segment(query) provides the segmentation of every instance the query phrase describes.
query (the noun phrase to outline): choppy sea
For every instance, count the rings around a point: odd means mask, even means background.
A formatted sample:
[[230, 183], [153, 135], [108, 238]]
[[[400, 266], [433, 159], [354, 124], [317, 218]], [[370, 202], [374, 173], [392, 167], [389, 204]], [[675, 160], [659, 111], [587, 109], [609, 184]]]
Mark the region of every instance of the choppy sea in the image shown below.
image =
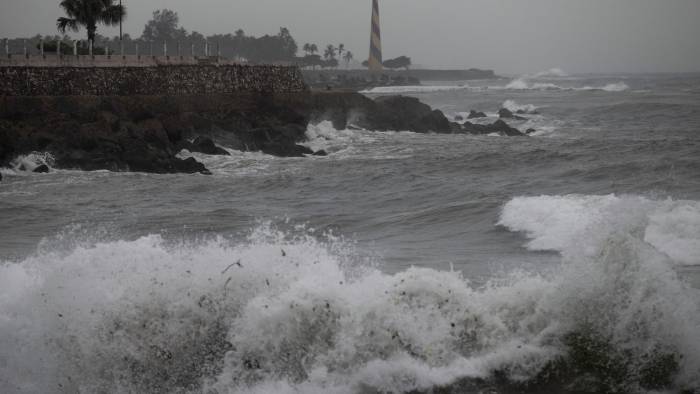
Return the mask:
[[[478, 121], [492, 123], [503, 106], [522, 115], [510, 125], [535, 131], [530, 138], [335, 130], [328, 121], [308, 126], [308, 146], [326, 150], [330, 156], [290, 159], [232, 151], [231, 157], [196, 155], [213, 172], [213, 176], [65, 171], [37, 174], [19, 170], [52, 160], [41, 152], [18, 159], [13, 168], [3, 168], [0, 186], [0, 384], [2, 393], [315, 393], [508, 392], [517, 384], [519, 392], [628, 392], [700, 390], [700, 75], [568, 75], [559, 70], [501, 80], [426, 83], [418, 87], [380, 88], [365, 93], [370, 96], [398, 93], [417, 97], [454, 119], [478, 109], [490, 117]], [[542, 388], [526, 384], [561, 363], [575, 366], [573, 374]]]

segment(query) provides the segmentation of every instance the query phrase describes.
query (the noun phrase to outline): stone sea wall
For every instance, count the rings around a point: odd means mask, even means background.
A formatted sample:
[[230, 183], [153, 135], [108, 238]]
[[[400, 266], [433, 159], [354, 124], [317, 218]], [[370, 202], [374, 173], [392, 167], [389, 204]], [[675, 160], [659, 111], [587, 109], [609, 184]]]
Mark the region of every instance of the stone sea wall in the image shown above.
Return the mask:
[[0, 67], [0, 96], [118, 96], [141, 95], [191, 95], [228, 94], [244, 92], [277, 93], [293, 93], [307, 90], [302, 74], [297, 67], [274, 65], [171, 65], [151, 67]]

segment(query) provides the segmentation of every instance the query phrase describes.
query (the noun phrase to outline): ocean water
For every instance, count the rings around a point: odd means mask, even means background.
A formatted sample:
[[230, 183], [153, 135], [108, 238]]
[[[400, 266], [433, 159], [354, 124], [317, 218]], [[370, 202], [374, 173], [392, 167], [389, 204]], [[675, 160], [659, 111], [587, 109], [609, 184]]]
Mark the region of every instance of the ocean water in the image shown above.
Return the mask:
[[[642, 392], [658, 390], [697, 392], [700, 388], [700, 75], [572, 75], [556, 70], [500, 80], [459, 83], [426, 82], [424, 86], [376, 89], [369, 96], [398, 93], [415, 96], [454, 118], [478, 109], [491, 116], [479, 122], [493, 122], [500, 107], [527, 112], [513, 126], [537, 131], [529, 138], [336, 130], [327, 122], [308, 126], [308, 146], [330, 152], [328, 157], [281, 159], [257, 153], [232, 152], [230, 158], [194, 154], [213, 172], [213, 176], [63, 171], [35, 175], [27, 170], [52, 158], [41, 152], [19, 158], [12, 168], [1, 169], [0, 196], [0, 384], [2, 393], [371, 393], [432, 392]], [[533, 383], [545, 372], [564, 362], [577, 367], [566, 376], [555, 376], [544, 386]]]

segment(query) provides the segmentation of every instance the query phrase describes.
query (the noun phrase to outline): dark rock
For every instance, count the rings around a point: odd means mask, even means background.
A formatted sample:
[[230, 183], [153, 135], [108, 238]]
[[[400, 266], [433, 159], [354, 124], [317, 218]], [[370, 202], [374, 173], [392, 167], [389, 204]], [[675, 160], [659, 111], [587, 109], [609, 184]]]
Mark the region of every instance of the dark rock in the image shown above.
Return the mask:
[[324, 150], [320, 150], [313, 153], [313, 156], [328, 156], [328, 153]]
[[230, 155], [226, 150], [217, 146], [211, 138], [199, 136], [190, 144], [190, 152], [197, 152], [212, 155], [223, 155], [227, 156]]
[[516, 129], [509, 126], [509, 125], [500, 119], [492, 124], [486, 125], [473, 124], [469, 122], [465, 123], [462, 127], [462, 131], [472, 134], [480, 134], [478, 135], [497, 133], [502, 134], [508, 136], [524, 136], [526, 135]]
[[536, 130], [532, 128], [528, 128], [530, 129], [527, 129], [525, 133], [527, 134], [531, 134], [536, 132]]
[[48, 166], [44, 164], [42, 164], [35, 168], [32, 172], [37, 173], [49, 173], [49, 171], [50, 171]]
[[498, 112], [499, 117], [502, 118], [513, 118], [514, 116], [514, 114], [509, 110], [505, 108], [501, 108]]
[[498, 113], [500, 118], [503, 119], [525, 120], [527, 120], [525, 118], [514, 115], [513, 112], [505, 108], [501, 108]]
[[454, 119], [456, 120], [454, 121], [462, 121], [465, 119], [460, 115], [456, 115]]
[[187, 173], [191, 174], [198, 173], [206, 175], [211, 175], [211, 173], [203, 164], [198, 162], [193, 158], [188, 158], [183, 160], [179, 159], [174, 159], [173, 163], [174, 167], [178, 172], [183, 173]]
[[483, 112], [479, 112], [472, 110], [471, 109], [469, 116], [468, 114], [468, 119], [482, 118], [486, 118], [488, 116]]
[[366, 129], [383, 130], [411, 131], [424, 133], [428, 132], [447, 133], [451, 132], [452, 128], [451, 124], [442, 112], [438, 110], [434, 110], [429, 106], [421, 102], [416, 98], [401, 96], [386, 96], [375, 99], [376, 106], [375, 111], [367, 116], [369, 125]]

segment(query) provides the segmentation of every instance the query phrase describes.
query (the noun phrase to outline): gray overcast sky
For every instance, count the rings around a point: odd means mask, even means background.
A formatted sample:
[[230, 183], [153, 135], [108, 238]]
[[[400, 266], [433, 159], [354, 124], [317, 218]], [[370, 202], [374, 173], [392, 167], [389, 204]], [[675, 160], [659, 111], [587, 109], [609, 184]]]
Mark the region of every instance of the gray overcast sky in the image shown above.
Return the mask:
[[[385, 58], [406, 54], [413, 58], [414, 63], [426, 66], [452, 66], [491, 68], [501, 73], [527, 73], [558, 67], [570, 73], [591, 72], [651, 72], [700, 71], [700, 0], [380, 0]], [[207, 34], [232, 32], [239, 28], [256, 35], [277, 33], [279, 26], [287, 26], [299, 43], [314, 42], [320, 45], [343, 43], [361, 59], [368, 50], [371, 0], [122, 0], [130, 12], [124, 30], [134, 36], [140, 35], [153, 10], [167, 7], [179, 12], [182, 27]], [[55, 19], [61, 15], [57, 0], [0, 0], [0, 37], [30, 36], [36, 34], [55, 34]], [[99, 34], [114, 35], [118, 30], [99, 28]]]

